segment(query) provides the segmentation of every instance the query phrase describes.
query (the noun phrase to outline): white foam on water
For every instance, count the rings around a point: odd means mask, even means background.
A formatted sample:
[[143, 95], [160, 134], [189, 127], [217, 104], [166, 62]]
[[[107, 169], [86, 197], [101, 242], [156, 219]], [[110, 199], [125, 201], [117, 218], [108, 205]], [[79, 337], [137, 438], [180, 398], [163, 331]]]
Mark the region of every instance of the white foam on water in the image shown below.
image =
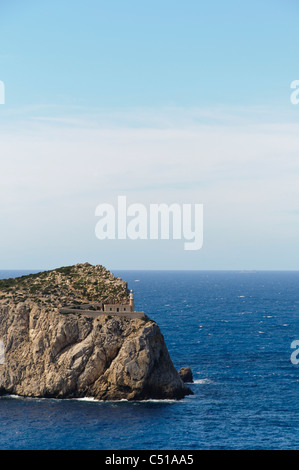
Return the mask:
[[63, 401], [61, 402], [70, 401], [74, 401], [94, 403], [122, 403], [124, 402], [133, 404], [144, 403], [178, 403], [183, 400], [169, 399], [158, 399], [136, 400], [129, 400], [125, 399], [115, 400], [100, 400], [93, 397], [69, 398], [53, 398], [31, 397], [27, 397], [11, 394], [6, 395], [0, 396], [0, 399], [8, 399], [31, 400], [38, 401], [42, 400], [46, 400]]
[[198, 379], [194, 380], [194, 382], [192, 383], [197, 384], [209, 384], [213, 383], [213, 381], [207, 378], [203, 379]]
[[171, 403], [177, 403], [181, 402], [179, 400], [171, 399], [149, 399], [147, 400], [142, 400], [137, 402], [140, 403]]
[[97, 400], [93, 397], [84, 397], [82, 398], [78, 398], [73, 400], [88, 402], [93, 402], [98, 401], [100, 400]]
[[24, 399], [24, 397], [12, 394], [11, 395], [9, 394], [5, 394], [7, 395], [2, 395], [0, 398], [5, 399], [9, 398], [14, 399]]

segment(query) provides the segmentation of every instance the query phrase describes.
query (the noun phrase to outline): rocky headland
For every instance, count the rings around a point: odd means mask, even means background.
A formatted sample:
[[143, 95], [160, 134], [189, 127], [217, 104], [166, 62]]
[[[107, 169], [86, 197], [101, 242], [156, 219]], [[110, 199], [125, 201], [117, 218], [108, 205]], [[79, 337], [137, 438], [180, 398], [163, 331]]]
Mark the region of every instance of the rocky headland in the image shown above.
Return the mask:
[[[192, 392], [184, 383], [175, 369], [170, 357], [162, 334], [157, 324], [145, 315], [141, 318], [132, 316], [108, 315], [99, 310], [104, 303], [127, 303], [129, 293], [127, 283], [116, 277], [102, 266], [93, 266], [86, 263], [13, 279], [0, 280], [0, 340], [3, 346], [4, 354], [0, 366], [0, 394], [13, 394], [29, 397], [71, 398], [90, 397], [101, 400], [140, 400], [153, 398], [166, 399], [180, 399]], [[61, 313], [67, 308], [71, 308], [73, 313]]]

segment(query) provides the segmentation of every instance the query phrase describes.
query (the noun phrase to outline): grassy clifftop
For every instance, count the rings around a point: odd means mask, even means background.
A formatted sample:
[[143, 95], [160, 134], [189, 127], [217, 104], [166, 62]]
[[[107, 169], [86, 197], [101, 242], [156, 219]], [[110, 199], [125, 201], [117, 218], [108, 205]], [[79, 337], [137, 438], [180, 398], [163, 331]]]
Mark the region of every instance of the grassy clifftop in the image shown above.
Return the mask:
[[93, 266], [87, 263], [64, 267], [56, 269], [28, 275], [16, 278], [0, 280], [0, 300], [8, 300], [16, 302], [20, 302], [29, 299], [41, 304], [50, 304], [54, 307], [62, 307], [71, 304], [73, 305], [91, 302], [116, 302], [127, 301], [128, 297], [127, 283], [121, 279], [116, 277], [104, 267], [100, 265]]

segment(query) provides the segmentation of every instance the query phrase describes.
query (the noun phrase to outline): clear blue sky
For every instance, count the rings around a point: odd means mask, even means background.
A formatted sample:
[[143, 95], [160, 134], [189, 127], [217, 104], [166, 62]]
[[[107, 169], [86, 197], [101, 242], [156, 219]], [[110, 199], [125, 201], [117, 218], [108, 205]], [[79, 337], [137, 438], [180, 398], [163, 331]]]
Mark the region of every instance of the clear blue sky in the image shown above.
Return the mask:
[[212, 1], [188, 0], [184, 2], [173, 0], [152, 1], [113, 0], [106, 2], [99, 0], [77, 1], [55, 0], [47, 2], [13, 0], [0, 2], [1, 74], [8, 87], [7, 103], [17, 106], [34, 104], [100, 106], [197, 106], [219, 104], [254, 105], [284, 103], [290, 78], [297, 75], [298, 65], [298, 20], [299, 6], [295, 0]]
[[[187, 0], [132, 1], [70, 0], [35, 1], [0, 1], [0, 80], [6, 84], [5, 105], [0, 105], [0, 130], [1, 190], [0, 217], [2, 229], [0, 255], [0, 269], [21, 268], [46, 268], [86, 261], [103, 264], [112, 269], [298, 269], [299, 201], [298, 195], [299, 107], [290, 104], [290, 83], [299, 78], [299, 6], [296, 0], [211, 1]], [[203, 203], [205, 208], [204, 247], [199, 253], [185, 253], [177, 242], [99, 242], [94, 236], [94, 210], [98, 203], [115, 201], [118, 195], [127, 195], [131, 202], [184, 202]]]

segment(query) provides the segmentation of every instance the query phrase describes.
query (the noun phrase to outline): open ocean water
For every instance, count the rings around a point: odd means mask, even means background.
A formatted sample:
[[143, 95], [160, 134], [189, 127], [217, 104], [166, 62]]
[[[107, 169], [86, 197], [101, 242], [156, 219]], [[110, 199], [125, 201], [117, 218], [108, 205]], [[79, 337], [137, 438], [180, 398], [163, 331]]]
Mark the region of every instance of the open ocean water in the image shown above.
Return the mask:
[[[180, 401], [112, 402], [98, 402], [91, 400], [26, 399], [8, 396], [0, 398], [0, 449], [69, 449], [141, 450], [252, 449], [299, 449], [299, 411], [298, 388], [299, 366], [291, 363], [291, 343], [299, 338], [299, 272], [175, 271], [117, 271], [113, 272], [129, 282], [129, 288], [134, 289], [136, 308], [144, 311], [160, 326], [175, 367], [190, 366], [193, 372], [195, 383], [190, 386], [195, 394]], [[1, 271], [0, 278], [12, 277], [28, 273]]]

